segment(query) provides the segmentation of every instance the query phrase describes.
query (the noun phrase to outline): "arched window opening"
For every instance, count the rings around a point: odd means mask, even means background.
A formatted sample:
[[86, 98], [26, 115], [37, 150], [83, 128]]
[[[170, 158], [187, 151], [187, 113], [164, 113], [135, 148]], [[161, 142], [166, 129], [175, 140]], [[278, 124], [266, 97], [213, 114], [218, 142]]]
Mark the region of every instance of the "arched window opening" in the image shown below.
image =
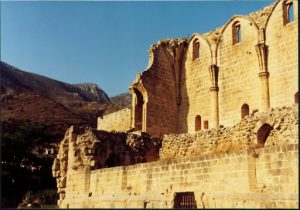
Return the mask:
[[288, 15], [289, 21], [287, 22], [293, 22], [294, 20], [294, 7], [292, 2], [288, 7]]
[[243, 104], [241, 108], [241, 119], [244, 119], [248, 114], [249, 116], [249, 105], [247, 104]]
[[195, 39], [193, 43], [193, 60], [195, 60], [199, 58], [200, 56], [200, 45], [199, 40]]
[[195, 131], [197, 131], [201, 130], [201, 116], [197, 115], [195, 118]]
[[144, 103], [142, 94], [136, 89], [134, 89], [135, 94], [136, 96], [136, 100], [135, 111], [134, 115], [135, 117], [134, 121], [135, 119], [135, 130], [142, 130], [143, 111], [143, 103]]
[[208, 121], [204, 121], [204, 129], [208, 129], [209, 127]]
[[298, 96], [298, 91], [297, 91], [294, 96], [295, 105], [296, 104], [298, 104], [299, 97]]
[[271, 125], [265, 123], [265, 124], [262, 125], [259, 129], [257, 133], [257, 144], [262, 147], [264, 146], [267, 139], [270, 133], [273, 128]]
[[284, 25], [294, 21], [294, 7], [293, 2], [287, 2], [283, 4], [283, 19]]
[[233, 44], [237, 44], [241, 42], [242, 38], [241, 33], [241, 26], [239, 22], [235, 22], [232, 27], [232, 28]]

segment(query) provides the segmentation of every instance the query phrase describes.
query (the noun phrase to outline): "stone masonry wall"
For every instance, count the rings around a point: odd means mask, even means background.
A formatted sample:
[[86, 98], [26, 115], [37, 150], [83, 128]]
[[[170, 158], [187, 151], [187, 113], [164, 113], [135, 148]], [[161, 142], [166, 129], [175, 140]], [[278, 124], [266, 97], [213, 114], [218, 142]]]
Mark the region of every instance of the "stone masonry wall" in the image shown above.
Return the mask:
[[58, 154], [54, 161], [52, 169], [53, 175], [56, 178], [59, 197], [58, 205], [64, 199], [66, 194], [69, 194], [69, 191], [86, 189], [81, 183], [85, 183], [85, 177], [81, 174], [75, 179], [76, 183], [72, 184], [72, 178], [68, 178], [69, 175], [83, 170], [86, 172], [86, 168], [93, 170], [103, 168], [147, 162], [158, 160], [159, 156], [159, 149], [161, 146], [161, 139], [154, 138], [145, 133], [133, 133], [111, 132], [101, 131], [95, 130], [89, 127], [72, 127], [67, 130], [64, 138], [60, 144]]
[[288, 144], [297, 144], [299, 139], [298, 124], [299, 124], [298, 117], [298, 106], [295, 105], [291, 107], [282, 107], [271, 109], [270, 112], [264, 113], [260, 113], [258, 112], [250, 116], [248, 116], [239, 123], [232, 127], [200, 131], [195, 134], [180, 134], [164, 135], [162, 142], [162, 147], [160, 150], [160, 159], [166, 159], [182, 157], [205, 154], [213, 152], [215, 153], [226, 152], [232, 152], [244, 149], [257, 147], [258, 139], [257, 135], [260, 128], [265, 124], [270, 125], [272, 129], [267, 137], [265, 141], [265, 146]]
[[180, 70], [181, 66], [179, 66], [183, 58], [182, 55], [184, 52], [184, 47], [187, 41], [186, 39], [173, 39], [171, 40], [164, 40], [152, 46], [149, 53], [150, 57], [149, 68], [140, 74], [138, 76], [131, 86], [138, 89], [141, 83], [147, 97], [147, 102], [144, 110], [146, 119], [146, 128], [145, 132], [158, 136], [163, 134], [172, 133], [176, 133], [178, 129], [178, 121], [177, 116], [178, 110], [177, 106]]
[[[133, 84], [143, 87], [148, 96], [146, 108], [144, 110], [145, 114], [144, 131], [154, 135], [158, 135], [174, 133], [196, 133], [196, 115], [201, 117], [201, 129], [204, 129], [204, 123], [209, 128], [216, 128], [220, 125], [227, 127], [232, 126], [239, 122], [242, 117], [241, 107], [248, 104], [249, 113], [260, 111], [266, 111], [271, 108], [290, 106], [298, 102], [298, 43], [298, 1], [292, 0], [278, 0], [270, 5], [256, 12], [245, 15], [235, 15], [222, 26], [204, 34], [194, 34], [188, 39], [173, 39], [161, 40], [150, 48], [150, 56], [148, 69], [140, 73]], [[285, 5], [289, 5], [293, 2], [294, 18], [292, 22], [285, 24], [284, 19]], [[194, 60], [195, 42], [198, 42], [199, 50], [199, 57]], [[236, 42], [236, 25], [240, 30], [240, 42]]]
[[[250, 112], [255, 109], [261, 110], [261, 97], [260, 80], [258, 74], [260, 70], [257, 56], [255, 46], [258, 42], [258, 32], [253, 23], [247, 19], [237, 17], [227, 25], [226, 25], [222, 35], [222, 41], [219, 45], [218, 53], [219, 59], [219, 96], [219, 105], [220, 125], [231, 126], [240, 121], [241, 117], [241, 108], [244, 103], [249, 105]], [[241, 29], [241, 43], [233, 44], [232, 26], [236, 21], [239, 21]]]
[[245, 150], [234, 153], [214, 154], [201, 155], [196, 157], [171, 160], [164, 160], [156, 162], [136, 165], [102, 169], [91, 171], [84, 169], [68, 174], [67, 186], [70, 186], [65, 198], [62, 202], [60, 207], [83, 208], [172, 208], [174, 204], [174, 194], [180, 192], [194, 192], [197, 208], [298, 208], [298, 144], [289, 144], [291, 145], [275, 146], [266, 148]]
[[127, 131], [131, 129], [131, 110], [130, 108], [126, 108], [115, 112], [111, 113], [102, 117], [98, 117], [97, 128], [98, 130], [113, 131]]
[[299, 59], [298, 52], [298, 1], [294, 0], [293, 2], [294, 12], [294, 21], [284, 25], [282, 16], [283, 12], [283, 1], [280, 1], [272, 13], [267, 24], [266, 29], [266, 43], [269, 48], [268, 60], [270, 76], [269, 79], [270, 89], [271, 107], [275, 107], [279, 106], [288, 105], [295, 103], [295, 95], [298, 91], [298, 80], [294, 78], [298, 78]]
[[199, 58], [193, 60], [193, 45], [191, 44], [189, 46], [186, 55], [186, 60], [184, 68], [182, 73], [183, 75], [182, 90], [181, 88], [182, 96], [182, 102], [179, 107], [179, 126], [180, 130], [185, 132], [192, 133], [195, 131], [195, 118], [198, 114], [201, 118], [201, 130], [204, 126], [204, 121], [210, 121], [210, 94], [209, 96], [210, 78], [208, 68], [211, 63], [211, 51], [210, 46], [205, 39], [203, 39], [200, 35], [196, 35], [190, 42], [190, 43], [198, 42], [200, 46]]

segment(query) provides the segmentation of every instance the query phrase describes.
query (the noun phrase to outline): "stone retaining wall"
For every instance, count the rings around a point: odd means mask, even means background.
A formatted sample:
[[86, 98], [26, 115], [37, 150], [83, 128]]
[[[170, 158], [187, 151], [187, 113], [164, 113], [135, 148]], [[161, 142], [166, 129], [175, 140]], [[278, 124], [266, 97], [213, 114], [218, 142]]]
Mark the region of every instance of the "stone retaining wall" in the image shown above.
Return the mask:
[[184, 158], [172, 160], [164, 160], [151, 163], [137, 164], [136, 165], [102, 169], [91, 171], [87, 168], [68, 173], [66, 198], [61, 203], [60, 207], [101, 208], [112, 208], [116, 207], [121, 208], [172, 208], [174, 203], [174, 194], [180, 192], [194, 192], [197, 208], [298, 208], [298, 144], [291, 144], [282, 146], [274, 146], [266, 148], [245, 150], [233, 153], [213, 154], [202, 155], [190, 158]]

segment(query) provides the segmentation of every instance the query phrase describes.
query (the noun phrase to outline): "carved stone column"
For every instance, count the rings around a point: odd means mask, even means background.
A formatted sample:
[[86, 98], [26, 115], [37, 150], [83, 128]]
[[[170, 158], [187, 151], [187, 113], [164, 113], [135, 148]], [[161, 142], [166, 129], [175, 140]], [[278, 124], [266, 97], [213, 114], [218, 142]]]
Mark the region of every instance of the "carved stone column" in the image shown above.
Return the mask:
[[261, 84], [262, 104], [262, 108], [264, 112], [268, 111], [270, 107], [270, 103], [269, 88], [269, 72], [260, 72], [259, 75], [260, 81], [261, 79]]
[[267, 62], [268, 50], [268, 46], [264, 43], [260, 43], [255, 46], [258, 57], [259, 62], [260, 70], [259, 74], [258, 74], [261, 81], [261, 89], [262, 107], [263, 111], [268, 111], [270, 107], [270, 103], [269, 86], [269, 75]]
[[210, 94], [211, 110], [210, 112], [211, 118], [211, 122], [212, 128], [218, 128], [219, 126], [219, 115], [218, 98], [218, 94], [219, 90], [218, 83], [218, 75], [219, 69], [217, 65], [211, 65], [209, 68], [210, 77], [211, 81]]

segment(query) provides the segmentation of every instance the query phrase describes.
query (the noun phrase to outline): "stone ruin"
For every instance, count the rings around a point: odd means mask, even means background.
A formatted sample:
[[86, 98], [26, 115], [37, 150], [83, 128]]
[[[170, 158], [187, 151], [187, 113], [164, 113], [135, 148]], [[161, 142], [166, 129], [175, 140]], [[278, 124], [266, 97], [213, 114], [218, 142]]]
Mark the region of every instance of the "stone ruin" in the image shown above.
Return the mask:
[[56, 177], [59, 196], [58, 205], [63, 208], [220, 208], [298, 208], [298, 184], [299, 177], [298, 170], [298, 78], [298, 0], [278, 0], [259, 11], [244, 16], [238, 15], [233, 17], [223, 26], [204, 34], [194, 34], [189, 38], [161, 40], [149, 49], [149, 63], [146, 70], [138, 74], [129, 88], [132, 94], [132, 107], [98, 118], [98, 130], [86, 127], [70, 127], [60, 145], [58, 154], [53, 164], [52, 173]]
[[64, 196], [66, 185], [68, 168], [75, 170], [88, 167], [92, 170], [111, 167], [132, 165], [134, 164], [155, 161], [159, 159], [159, 150], [161, 147], [161, 139], [152, 137], [148, 134], [139, 132], [126, 133], [118, 132], [109, 132], [96, 130], [89, 127], [82, 127], [76, 128], [72, 126], [67, 130], [64, 138], [60, 144], [58, 154], [54, 161], [52, 171], [53, 169], [53, 175], [57, 180], [57, 186], [60, 197], [63, 198]]

